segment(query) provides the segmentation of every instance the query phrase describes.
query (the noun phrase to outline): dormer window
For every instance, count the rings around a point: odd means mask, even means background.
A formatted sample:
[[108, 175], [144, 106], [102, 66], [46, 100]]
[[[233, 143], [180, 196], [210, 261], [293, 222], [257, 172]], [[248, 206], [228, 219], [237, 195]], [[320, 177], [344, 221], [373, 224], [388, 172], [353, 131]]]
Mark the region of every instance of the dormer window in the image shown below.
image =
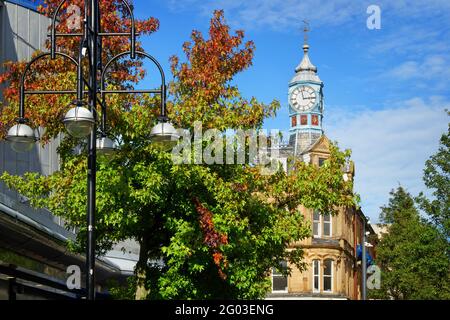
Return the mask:
[[326, 159], [327, 158], [319, 158], [319, 162], [318, 160], [319, 164], [319, 167], [323, 166]]

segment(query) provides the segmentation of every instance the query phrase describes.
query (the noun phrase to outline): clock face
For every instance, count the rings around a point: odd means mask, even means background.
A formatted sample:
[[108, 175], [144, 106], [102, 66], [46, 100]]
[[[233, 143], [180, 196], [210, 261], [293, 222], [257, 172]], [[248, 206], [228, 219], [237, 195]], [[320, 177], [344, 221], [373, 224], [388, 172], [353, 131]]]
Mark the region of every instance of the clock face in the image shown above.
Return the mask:
[[300, 86], [293, 90], [291, 94], [290, 101], [293, 108], [298, 111], [306, 111], [311, 109], [316, 103], [317, 98], [315, 90], [312, 87], [308, 86]]

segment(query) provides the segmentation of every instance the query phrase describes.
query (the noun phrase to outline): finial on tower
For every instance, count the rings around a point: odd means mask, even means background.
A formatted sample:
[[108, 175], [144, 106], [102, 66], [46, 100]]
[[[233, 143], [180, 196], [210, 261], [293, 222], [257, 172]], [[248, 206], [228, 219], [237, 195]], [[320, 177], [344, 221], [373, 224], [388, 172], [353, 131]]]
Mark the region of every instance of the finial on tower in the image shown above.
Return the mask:
[[291, 79], [290, 83], [295, 84], [301, 81], [313, 81], [321, 84], [321, 81], [317, 74], [317, 67], [313, 65], [309, 58], [308, 50], [309, 52], [308, 38], [310, 30], [310, 25], [308, 20], [303, 20], [304, 26], [302, 31], [304, 32], [304, 41], [303, 48], [304, 54], [302, 59], [299, 65], [295, 69], [295, 76]]
[[308, 20], [303, 20], [304, 26], [303, 30], [304, 34], [304, 43], [303, 47], [304, 55], [302, 60], [295, 70], [296, 73], [300, 73], [304, 72], [311, 73], [317, 73], [317, 69], [311, 62], [308, 55], [309, 47], [308, 42], [308, 38], [310, 30], [310, 25]]

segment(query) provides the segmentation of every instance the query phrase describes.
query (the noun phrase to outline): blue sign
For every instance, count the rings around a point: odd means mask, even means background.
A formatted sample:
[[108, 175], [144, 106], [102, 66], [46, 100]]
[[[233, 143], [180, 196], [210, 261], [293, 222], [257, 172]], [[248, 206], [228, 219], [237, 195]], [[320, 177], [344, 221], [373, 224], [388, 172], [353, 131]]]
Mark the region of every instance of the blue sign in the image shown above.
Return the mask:
[[[374, 263], [373, 259], [367, 250], [366, 251], [366, 265], [369, 266], [373, 264]], [[359, 243], [357, 246], [357, 261], [360, 261], [362, 258], [362, 247]]]

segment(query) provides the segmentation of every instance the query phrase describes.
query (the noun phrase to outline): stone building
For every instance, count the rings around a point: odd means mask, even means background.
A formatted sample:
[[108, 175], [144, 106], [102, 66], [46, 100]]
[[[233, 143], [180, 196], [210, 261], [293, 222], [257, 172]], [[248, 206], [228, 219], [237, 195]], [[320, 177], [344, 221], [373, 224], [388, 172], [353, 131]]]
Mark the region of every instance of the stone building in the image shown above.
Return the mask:
[[[361, 263], [357, 258], [357, 247], [362, 243], [363, 223], [367, 224], [367, 232], [374, 233], [361, 210], [356, 208], [339, 208], [339, 215], [332, 216], [324, 212], [318, 212], [305, 208], [301, 208], [304, 218], [311, 223], [313, 237], [292, 244], [291, 248], [300, 247], [304, 249], [304, 260], [307, 264], [307, 269], [301, 272], [295, 266], [291, 266], [293, 270], [289, 277], [285, 277], [276, 269], [272, 269], [272, 293], [267, 297], [271, 299], [361, 299]], [[330, 154], [330, 141], [324, 133], [322, 123], [324, 111], [323, 83], [317, 74], [317, 67], [313, 65], [309, 57], [309, 45], [305, 42], [303, 48], [304, 54], [303, 58], [295, 70], [295, 75], [289, 83], [289, 89], [288, 93], [290, 122], [289, 143], [285, 147], [281, 147], [280, 154], [281, 162], [286, 163], [288, 157], [294, 156], [307, 163], [314, 165], [321, 166]], [[355, 165], [351, 162], [343, 169], [343, 179], [353, 180], [355, 175]]]

